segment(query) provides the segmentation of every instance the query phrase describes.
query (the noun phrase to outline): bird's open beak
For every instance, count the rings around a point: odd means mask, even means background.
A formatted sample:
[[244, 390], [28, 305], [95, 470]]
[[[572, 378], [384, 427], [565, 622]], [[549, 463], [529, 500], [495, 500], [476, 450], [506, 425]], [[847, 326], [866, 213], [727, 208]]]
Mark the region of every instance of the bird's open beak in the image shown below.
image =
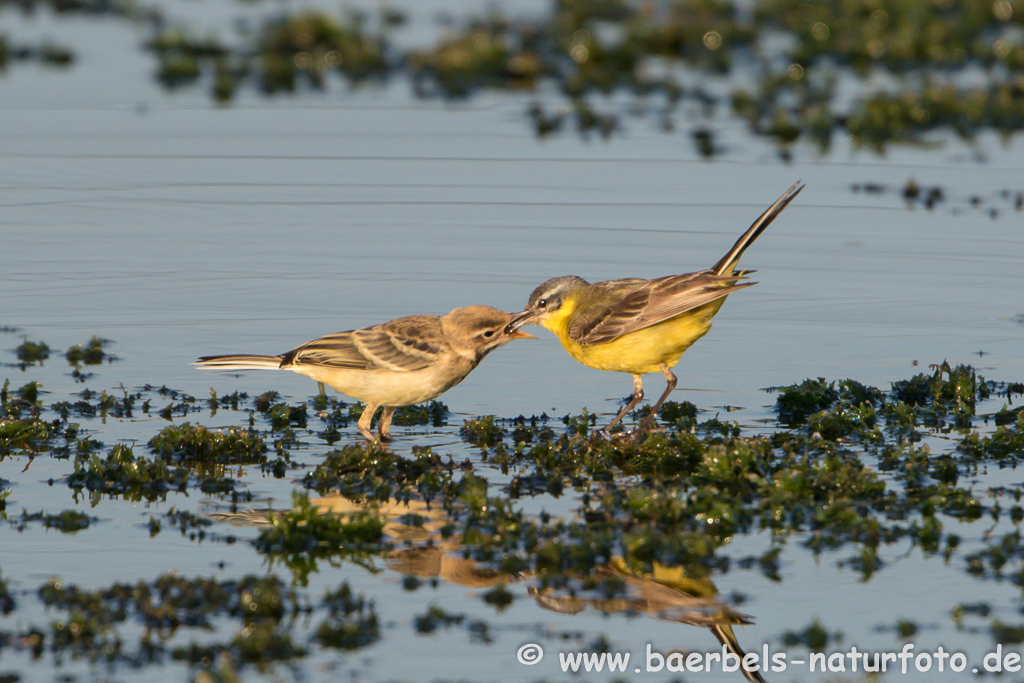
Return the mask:
[[537, 337], [529, 333], [519, 330], [514, 330], [507, 333], [510, 338], [515, 339], [538, 339]]
[[518, 332], [519, 328], [533, 321], [536, 316], [535, 312], [527, 311], [515, 314], [505, 328], [505, 333], [513, 336], [522, 335], [522, 337], [515, 338], [537, 338], [532, 335], [522, 332]]

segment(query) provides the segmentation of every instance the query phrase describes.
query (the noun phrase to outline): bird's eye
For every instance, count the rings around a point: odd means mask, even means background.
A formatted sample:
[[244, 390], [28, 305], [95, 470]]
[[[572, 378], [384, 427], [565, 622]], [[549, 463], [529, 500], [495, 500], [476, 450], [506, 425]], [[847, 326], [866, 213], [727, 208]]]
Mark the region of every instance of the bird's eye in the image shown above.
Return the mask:
[[487, 339], [491, 338], [496, 334], [496, 330], [487, 330], [482, 333], [482, 336]]
[[547, 305], [547, 300], [545, 299], [541, 299], [537, 301], [537, 308], [545, 308]]

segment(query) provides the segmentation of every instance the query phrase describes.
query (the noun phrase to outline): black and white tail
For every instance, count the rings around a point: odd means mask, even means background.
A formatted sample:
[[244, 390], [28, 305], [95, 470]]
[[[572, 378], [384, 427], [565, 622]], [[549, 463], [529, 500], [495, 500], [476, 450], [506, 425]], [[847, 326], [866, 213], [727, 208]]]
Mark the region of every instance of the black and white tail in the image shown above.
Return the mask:
[[273, 370], [280, 369], [282, 361], [282, 356], [270, 356], [251, 354], [233, 354], [229, 355], [207, 356], [200, 358], [191, 364], [204, 369], [219, 370]]
[[710, 269], [715, 275], [732, 275], [737, 262], [747, 247], [751, 245], [764, 230], [800, 192], [804, 186], [798, 181], [763, 213], [737, 241], [725, 256]]

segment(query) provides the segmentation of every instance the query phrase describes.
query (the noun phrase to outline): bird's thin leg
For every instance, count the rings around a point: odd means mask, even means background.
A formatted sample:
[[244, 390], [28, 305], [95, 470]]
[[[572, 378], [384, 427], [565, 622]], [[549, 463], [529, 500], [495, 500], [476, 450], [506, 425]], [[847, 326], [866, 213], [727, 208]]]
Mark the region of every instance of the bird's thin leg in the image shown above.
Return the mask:
[[667, 385], [666, 389], [659, 399], [652, 407], [648, 414], [640, 423], [635, 433], [638, 436], [644, 432], [650, 425], [654, 419], [658, 411], [662, 405], [676, 386], [677, 382], [677, 378], [667, 365], [661, 364], [659, 368], [667, 380]]
[[[323, 382], [318, 381], [319, 395], [326, 399], [327, 397], [325, 385]], [[324, 410], [317, 413], [318, 416], [325, 417], [329, 414], [326, 410]], [[327, 403], [325, 400], [324, 404], [326, 408]]]
[[620, 412], [603, 430], [605, 435], [609, 437], [611, 428], [615, 426], [618, 422], [644, 398], [644, 394], [641, 375], [633, 374], [634, 386], [634, 392], [631, 400]]
[[390, 428], [393, 416], [396, 408], [392, 406], [384, 406], [378, 424], [378, 433], [379, 431], [381, 441], [387, 442], [393, 440], [390, 436]]
[[376, 438], [371, 430], [371, 426], [374, 414], [376, 413], [379, 404], [370, 403], [366, 405], [362, 414], [358, 422], [358, 429], [368, 441], [373, 442]]

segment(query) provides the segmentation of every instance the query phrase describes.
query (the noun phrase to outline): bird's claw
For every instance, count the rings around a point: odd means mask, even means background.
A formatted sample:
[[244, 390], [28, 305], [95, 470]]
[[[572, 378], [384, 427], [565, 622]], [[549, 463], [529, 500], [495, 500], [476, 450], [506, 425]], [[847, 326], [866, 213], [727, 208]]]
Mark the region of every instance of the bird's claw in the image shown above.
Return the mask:
[[666, 428], [658, 425], [652, 426], [641, 425], [632, 430], [625, 430], [612, 433], [604, 429], [598, 430], [594, 433], [610, 443], [624, 443], [634, 441], [638, 441], [644, 434], [651, 433], [663, 433], [668, 432]]
[[603, 428], [592, 433], [611, 443], [625, 441], [631, 439], [634, 433], [634, 432], [627, 431], [609, 432], [607, 428]]

